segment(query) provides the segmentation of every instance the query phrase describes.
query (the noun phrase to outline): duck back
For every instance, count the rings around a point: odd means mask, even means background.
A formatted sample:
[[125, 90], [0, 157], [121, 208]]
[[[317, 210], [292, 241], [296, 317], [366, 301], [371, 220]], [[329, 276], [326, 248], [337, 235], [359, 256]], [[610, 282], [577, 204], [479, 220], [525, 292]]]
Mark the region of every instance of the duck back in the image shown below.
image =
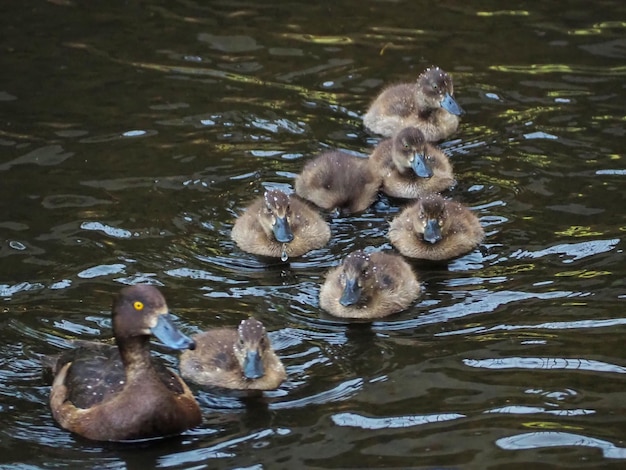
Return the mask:
[[299, 196], [312, 202], [319, 207], [331, 211], [337, 210], [345, 214], [361, 212], [368, 208], [376, 198], [381, 179], [372, 169], [368, 163], [368, 159], [355, 156], [342, 151], [327, 151], [307, 163], [295, 181], [295, 190]]

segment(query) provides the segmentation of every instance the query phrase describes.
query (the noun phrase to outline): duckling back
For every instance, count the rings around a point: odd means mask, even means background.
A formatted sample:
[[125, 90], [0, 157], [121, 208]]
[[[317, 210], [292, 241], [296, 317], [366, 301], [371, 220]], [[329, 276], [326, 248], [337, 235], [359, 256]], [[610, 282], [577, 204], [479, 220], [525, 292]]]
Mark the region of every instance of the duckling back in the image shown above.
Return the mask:
[[371, 168], [366, 158], [360, 158], [342, 151], [335, 150], [323, 153], [307, 163], [295, 181], [295, 190], [299, 196], [312, 202], [319, 207], [331, 211], [339, 211], [347, 214], [360, 212], [365, 210], [374, 202], [382, 179]]

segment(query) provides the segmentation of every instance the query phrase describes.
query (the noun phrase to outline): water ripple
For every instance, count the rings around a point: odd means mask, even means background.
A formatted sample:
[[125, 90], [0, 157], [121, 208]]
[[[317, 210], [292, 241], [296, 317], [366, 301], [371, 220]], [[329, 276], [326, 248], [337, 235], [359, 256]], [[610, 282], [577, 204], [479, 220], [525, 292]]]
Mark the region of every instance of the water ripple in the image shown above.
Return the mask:
[[593, 320], [585, 320], [565, 322], [550, 322], [533, 325], [509, 325], [505, 324], [501, 325], [497, 325], [489, 328], [481, 327], [475, 327], [452, 331], [444, 332], [438, 335], [445, 336], [462, 334], [463, 335], [480, 333], [482, 334], [501, 330], [510, 331], [530, 329], [564, 330], [573, 329], [608, 328], [620, 325], [626, 325], [626, 318], [615, 318], [617, 319]]
[[539, 449], [553, 447], [588, 447], [600, 449], [605, 458], [616, 459], [626, 459], [626, 448], [618, 447], [611, 442], [582, 435], [563, 432], [532, 432], [530, 433], [524, 433], [496, 440], [496, 445], [503, 449], [510, 450], [516, 450]]
[[560, 244], [541, 250], [535, 251], [519, 250], [511, 254], [511, 258], [519, 259], [530, 258], [535, 259], [550, 255], [565, 255], [571, 257], [570, 259], [564, 259], [562, 263], [570, 263], [577, 260], [598, 254], [608, 252], [614, 249], [621, 239], [609, 239], [607, 240], [591, 240], [578, 243]]
[[463, 363], [469, 367], [491, 369], [529, 369], [552, 370], [576, 370], [600, 372], [617, 373], [621, 374], [626, 373], [626, 367], [599, 361], [579, 358], [559, 358], [537, 357], [510, 357], [506, 358], [492, 358], [479, 360], [473, 359], [463, 359]]
[[374, 430], [383, 429], [404, 428], [433, 423], [455, 420], [467, 417], [457, 413], [449, 413], [426, 415], [411, 415], [394, 417], [374, 418], [365, 417], [354, 413], [339, 413], [332, 416], [333, 422], [339, 426], [357, 427], [363, 429]]
[[[486, 289], [481, 289], [467, 292], [462, 302], [443, 307], [429, 308], [428, 312], [415, 319], [404, 321], [381, 323], [375, 323], [376, 326], [383, 325], [384, 330], [399, 330], [409, 328], [413, 328], [427, 324], [443, 322], [476, 314], [493, 312], [502, 305], [532, 299], [553, 299], [569, 297], [578, 297], [584, 294], [570, 291], [534, 292], [511, 291], [507, 290], [493, 292]], [[460, 333], [457, 331], [437, 333], [437, 337]]]
[[64, 151], [63, 147], [59, 145], [50, 145], [44, 147], [38, 148], [15, 159], [7, 162], [0, 165], [0, 171], [5, 171], [10, 169], [14, 166], [19, 165], [33, 164], [43, 166], [49, 166], [58, 165], [74, 155], [74, 153]]
[[582, 416], [596, 414], [596, 410], [586, 409], [571, 409], [567, 410], [547, 409], [542, 407], [538, 407], [515, 405], [510, 405], [485, 411], [485, 413], [523, 414], [546, 414], [558, 416]]

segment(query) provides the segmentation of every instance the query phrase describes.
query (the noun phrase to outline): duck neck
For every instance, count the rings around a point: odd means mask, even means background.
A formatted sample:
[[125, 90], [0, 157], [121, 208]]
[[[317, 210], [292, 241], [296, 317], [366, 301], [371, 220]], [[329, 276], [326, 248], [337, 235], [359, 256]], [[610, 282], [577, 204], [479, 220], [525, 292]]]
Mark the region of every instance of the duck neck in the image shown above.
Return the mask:
[[120, 355], [126, 371], [127, 380], [131, 380], [132, 377], [139, 375], [151, 370], [151, 361], [149, 344], [150, 338], [141, 336], [141, 337], [126, 338], [117, 340]]

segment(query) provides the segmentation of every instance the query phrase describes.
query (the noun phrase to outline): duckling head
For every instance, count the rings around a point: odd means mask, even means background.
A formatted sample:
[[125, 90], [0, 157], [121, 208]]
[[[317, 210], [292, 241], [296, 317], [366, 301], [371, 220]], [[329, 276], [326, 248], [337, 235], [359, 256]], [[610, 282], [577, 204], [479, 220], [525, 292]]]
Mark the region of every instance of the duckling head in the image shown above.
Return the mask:
[[247, 379], [252, 380], [263, 377], [265, 373], [263, 362], [263, 357], [265, 352], [269, 347], [269, 342], [264, 325], [259, 321], [253, 318], [249, 318], [241, 322], [238, 328], [238, 338], [234, 346], [234, 353], [240, 365], [244, 375]]
[[401, 174], [411, 170], [419, 177], [424, 178], [432, 178], [433, 172], [430, 161], [433, 158], [428, 156], [428, 148], [423, 134], [421, 130], [415, 127], [410, 127], [400, 130], [394, 137], [392, 143], [392, 159]]
[[433, 244], [439, 242], [443, 239], [442, 228], [447, 217], [446, 212], [445, 200], [439, 195], [430, 195], [418, 200], [417, 205], [417, 216], [414, 222], [415, 231], [422, 234], [424, 241]]
[[279, 190], [267, 190], [264, 195], [265, 206], [264, 209], [264, 221], [269, 225], [269, 229], [273, 234], [274, 238], [280, 243], [288, 243], [294, 240], [294, 236], [289, 221], [291, 214], [289, 195]]
[[428, 105], [434, 108], [442, 108], [454, 115], [463, 115], [464, 111], [454, 98], [453, 82], [451, 76], [437, 66], [428, 67], [418, 78], [417, 83], [417, 88], [425, 97]]
[[361, 300], [366, 279], [367, 278], [370, 261], [370, 256], [360, 250], [358, 250], [349, 254], [344, 260], [342, 264], [342, 272], [340, 276], [340, 281], [343, 286], [343, 291], [339, 302], [342, 306], [347, 307], [357, 305]]

